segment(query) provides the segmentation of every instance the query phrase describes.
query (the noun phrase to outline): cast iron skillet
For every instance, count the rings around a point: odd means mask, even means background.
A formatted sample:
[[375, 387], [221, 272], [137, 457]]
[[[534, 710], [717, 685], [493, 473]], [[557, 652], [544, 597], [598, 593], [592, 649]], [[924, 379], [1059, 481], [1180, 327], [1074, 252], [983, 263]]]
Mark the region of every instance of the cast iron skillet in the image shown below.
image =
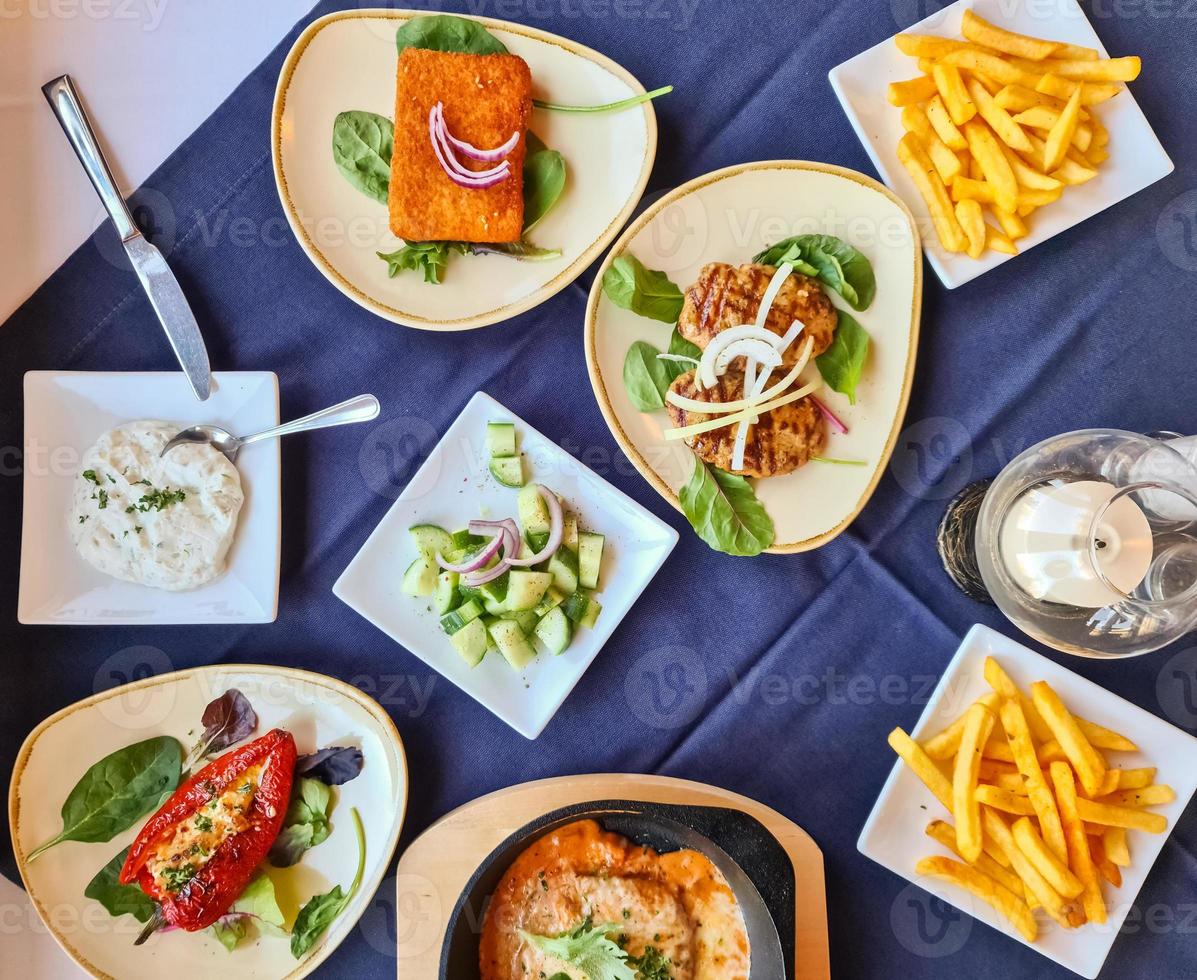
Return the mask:
[[517, 830], [487, 856], [466, 885], [453, 910], [442, 949], [440, 980], [473, 980], [479, 976], [479, 943], [486, 906], [503, 875], [523, 850], [557, 828], [580, 819], [594, 819], [605, 829], [662, 853], [690, 848], [706, 855], [725, 876], [741, 908], [749, 934], [750, 952], [750, 980], [794, 980], [795, 888], [793, 866], [784, 848], [758, 820], [742, 812], [727, 808], [606, 800], [571, 805], [548, 813]]

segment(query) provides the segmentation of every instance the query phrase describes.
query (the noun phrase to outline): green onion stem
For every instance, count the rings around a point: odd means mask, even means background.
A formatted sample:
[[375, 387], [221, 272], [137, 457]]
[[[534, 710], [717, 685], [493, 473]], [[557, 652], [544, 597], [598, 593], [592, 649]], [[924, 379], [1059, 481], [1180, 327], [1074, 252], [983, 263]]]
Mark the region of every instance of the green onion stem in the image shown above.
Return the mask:
[[594, 106], [576, 106], [550, 103], [539, 100], [533, 100], [533, 105], [537, 108], [553, 111], [580, 113], [598, 113], [621, 110], [650, 101], [660, 96], [670, 93], [674, 89], [671, 84], [658, 89], [615, 102]]

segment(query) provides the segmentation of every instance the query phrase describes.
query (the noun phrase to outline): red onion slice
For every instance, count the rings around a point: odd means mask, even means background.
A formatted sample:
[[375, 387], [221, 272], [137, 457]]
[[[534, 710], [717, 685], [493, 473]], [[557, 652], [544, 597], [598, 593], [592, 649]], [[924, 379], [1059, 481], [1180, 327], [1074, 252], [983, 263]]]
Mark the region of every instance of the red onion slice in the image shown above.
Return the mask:
[[840, 434], [847, 434], [848, 430], [847, 426], [825, 405], [819, 400], [813, 396], [809, 396], [816, 407], [824, 416], [833, 430]]
[[467, 168], [458, 160], [451, 144], [452, 138], [444, 119], [442, 106], [439, 102], [431, 111], [437, 115], [434, 123], [441, 147], [445, 152], [450, 166], [461, 176], [471, 178], [487, 178], [510, 170], [510, 163], [504, 160], [496, 167], [485, 170], [474, 171]]
[[509, 566], [522, 568], [534, 565], [552, 556], [561, 545], [563, 537], [564, 523], [561, 505], [555, 494], [540, 484], [535, 484], [536, 489], [545, 502], [550, 514], [550, 528], [548, 540], [543, 548], [535, 554], [527, 558], [510, 557], [504, 558]]
[[448, 142], [455, 148], [468, 157], [485, 162], [491, 162], [503, 159], [515, 148], [519, 140], [519, 131], [514, 132], [504, 144], [492, 149], [482, 149], [475, 146], [466, 141], [456, 138], [449, 130], [444, 120], [443, 103], [438, 102], [434, 108], [438, 113], [441, 128]]
[[[472, 586], [480, 586], [500, 577], [508, 571], [508, 566], [505, 561], [501, 561], [496, 565], [489, 569], [472, 573], [466, 576], [464, 580], [467, 585]], [[505, 535], [500, 535], [498, 539], [502, 539]]]
[[498, 535], [476, 554], [463, 563], [450, 563], [439, 551], [436, 558], [440, 567], [445, 570], [462, 574], [474, 572], [487, 564], [499, 551], [503, 544], [503, 535]]
[[429, 115], [429, 136], [438, 161], [450, 179], [460, 186], [479, 189], [492, 186], [506, 179], [510, 174], [510, 164], [505, 160], [500, 166], [489, 171], [473, 172], [463, 167], [453, 154], [452, 149], [444, 139], [440, 128], [437, 123], [437, 113], [435, 105]]

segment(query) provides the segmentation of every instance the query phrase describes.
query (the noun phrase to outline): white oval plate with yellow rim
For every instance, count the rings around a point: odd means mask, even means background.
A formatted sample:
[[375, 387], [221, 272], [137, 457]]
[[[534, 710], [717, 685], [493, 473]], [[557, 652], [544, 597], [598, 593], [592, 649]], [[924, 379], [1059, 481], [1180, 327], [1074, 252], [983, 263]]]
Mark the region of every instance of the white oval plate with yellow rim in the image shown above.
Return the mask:
[[[107, 690], [51, 715], [29, 735], [16, 758], [9, 793], [9, 820], [15, 857], [26, 890], [44, 925], [67, 954], [91, 976], [139, 980], [245, 977], [291, 980], [309, 975], [351, 932], [384, 877], [397, 843], [406, 808], [408, 781], [405, 753], [399, 734], [383, 708], [354, 687], [318, 673], [267, 666], [222, 665], [164, 674]], [[61, 806], [84, 771], [108, 753], [150, 737], [173, 734], [187, 751], [202, 729], [200, 718], [206, 703], [235, 687], [248, 697], [260, 720], [252, 739], [278, 726], [293, 732], [300, 754], [331, 745], [357, 745], [365, 757], [360, 776], [334, 790], [330, 836], [289, 869], [267, 868], [288, 926], [308, 897], [350, 884], [359, 854], [349, 808], [359, 809], [367, 841], [365, 874], [356, 896], [301, 961], [292, 957], [287, 936], [251, 932], [229, 953], [209, 931], [191, 933], [176, 930], [154, 934], [143, 946], [132, 946], [142, 925], [129, 914], [113, 918], [102, 905], [84, 896], [84, 889], [98, 870], [130, 844], [147, 817], [106, 843], [62, 842], [29, 863], [27, 853], [62, 830]]]
[[[895, 442], [911, 391], [923, 287], [919, 234], [907, 206], [883, 185], [861, 174], [838, 167], [803, 161], [769, 161], [734, 166], [694, 179], [652, 204], [621, 236], [596, 276], [587, 307], [585, 339], [588, 368], [599, 405], [618, 443], [648, 481], [666, 500], [679, 509], [678, 492], [693, 472], [693, 453], [681, 443], [665, 441], [663, 431], [672, 426], [666, 412], [642, 413], [629, 400], [622, 381], [622, 364], [631, 343], [644, 340], [663, 350], [669, 345], [670, 326], [617, 307], [602, 293], [602, 277], [616, 257], [629, 252], [650, 268], [663, 271], [684, 291], [705, 264], [718, 261], [741, 265], [770, 244], [799, 233], [836, 234], [868, 256], [877, 278], [876, 298], [866, 311], [849, 311], [871, 335], [872, 344], [855, 405], [827, 388], [818, 395], [848, 424], [848, 435], [829, 435], [826, 456], [859, 461], [865, 465], [840, 465], [813, 461], [790, 474], [754, 481], [756, 493], [773, 519], [776, 533], [771, 552], [801, 552], [821, 546], [843, 531], [863, 508], [881, 477]], [[840, 296], [830, 296], [837, 306], [845, 306]]]
[[[393, 118], [397, 56], [394, 33], [408, 20], [427, 12], [359, 9], [338, 12], [316, 20], [300, 36], [282, 66], [271, 122], [274, 172], [284, 212], [303, 249], [329, 281], [358, 304], [395, 323], [430, 330], [457, 331], [495, 324], [541, 304], [573, 281], [602, 252], [630, 216], [646, 185], [656, 152], [657, 128], [652, 104], [604, 114], [572, 114], [533, 109], [529, 129], [566, 158], [567, 182], [562, 197], [529, 237], [538, 245], [562, 250], [560, 259], [521, 262], [501, 256], [453, 256], [440, 285], [426, 284], [418, 272], [402, 272], [392, 280], [376, 252], [390, 252], [403, 245], [389, 230], [387, 208], [349, 185], [334, 165], [331, 149], [333, 123], [339, 112], [359, 108]], [[472, 17], [531, 66], [534, 98], [565, 104], [595, 106], [645, 92], [632, 74], [598, 52], [558, 36], [520, 25], [486, 18]]]

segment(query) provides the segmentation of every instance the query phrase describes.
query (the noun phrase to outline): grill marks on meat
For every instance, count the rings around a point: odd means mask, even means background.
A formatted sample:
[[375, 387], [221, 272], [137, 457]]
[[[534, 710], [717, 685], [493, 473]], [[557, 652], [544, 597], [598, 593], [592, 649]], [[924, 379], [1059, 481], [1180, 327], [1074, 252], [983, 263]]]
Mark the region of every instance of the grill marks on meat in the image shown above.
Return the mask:
[[[763, 478], [789, 473], [821, 454], [826, 443], [826, 426], [821, 414], [809, 398], [803, 398], [759, 415], [759, 420], [748, 429], [743, 469], [733, 470], [731, 465], [738, 424], [699, 434], [684, 440], [700, 458], [719, 469], [745, 476]], [[721, 376], [713, 389], [699, 390], [692, 372], [679, 376], [671, 385], [671, 390], [684, 397], [711, 403], [727, 403], [743, 397], [744, 375], [740, 370], [731, 369]], [[716, 416], [700, 412], [686, 410], [667, 402], [669, 413], [675, 427], [679, 428], [705, 421]]]
[[[697, 279], [686, 291], [678, 328], [682, 336], [699, 347], [704, 349], [718, 333], [735, 326], [754, 323], [764, 294], [776, 270], [771, 265], [747, 264], [738, 267], [725, 263], [710, 263], [702, 268]], [[796, 362], [807, 337], [815, 338], [811, 357], [816, 357], [830, 347], [837, 322], [837, 313], [817, 281], [799, 273], [792, 273], [780, 290], [765, 323], [767, 329], [780, 336], [784, 335], [794, 320], [800, 320], [806, 327], [784, 355], [784, 366], [792, 367]]]

